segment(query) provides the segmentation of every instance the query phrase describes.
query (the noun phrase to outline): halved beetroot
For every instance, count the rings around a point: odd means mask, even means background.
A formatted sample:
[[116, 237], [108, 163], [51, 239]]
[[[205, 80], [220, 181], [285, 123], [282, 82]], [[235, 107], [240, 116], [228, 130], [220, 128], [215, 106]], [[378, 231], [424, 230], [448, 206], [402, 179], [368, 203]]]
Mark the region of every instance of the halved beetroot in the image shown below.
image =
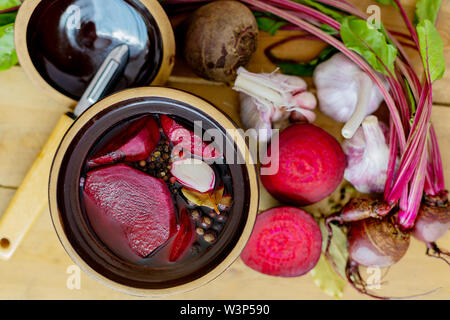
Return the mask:
[[321, 255], [322, 241], [321, 231], [316, 221], [307, 213], [300, 209], [292, 207], [279, 207], [264, 212], [258, 215], [252, 234], [246, 246], [241, 255], [242, 261], [251, 268], [262, 273], [275, 276], [292, 277], [303, 275], [312, 269], [317, 263]]
[[147, 116], [132, 123], [126, 130], [116, 137], [114, 139], [95, 155], [93, 159], [88, 160], [88, 168], [93, 168], [102, 165], [112, 164], [121, 161], [133, 162], [147, 159], [154, 150], [158, 143], [160, 138], [160, 134], [157, 122], [152, 116]]
[[[165, 183], [140, 171], [123, 164], [116, 164], [91, 171], [87, 175], [84, 188], [85, 197], [96, 207], [97, 214], [103, 215], [117, 226], [116, 231], [121, 229], [123, 233], [116, 236], [127, 239], [129, 248], [140, 257], [146, 257], [170, 238], [177, 231], [175, 207], [169, 189]], [[107, 230], [98, 230], [94, 229], [101, 239]], [[112, 243], [106, 239], [105, 243]], [[114, 237], [114, 234], [107, 237]]]
[[221, 156], [221, 152], [213, 147], [212, 143], [208, 144], [202, 140], [202, 138], [194, 134], [191, 130], [187, 129], [169, 117], [161, 114], [160, 119], [161, 125], [166, 136], [171, 141], [178, 151], [186, 151], [199, 157], [201, 157], [206, 160], [210, 160], [215, 159]]
[[169, 258], [169, 262], [174, 262], [178, 260], [184, 256], [187, 252], [191, 246], [195, 239], [195, 234], [193, 224], [189, 216], [186, 207], [180, 213], [180, 222], [179, 224], [180, 228], [175, 237], [170, 249]]

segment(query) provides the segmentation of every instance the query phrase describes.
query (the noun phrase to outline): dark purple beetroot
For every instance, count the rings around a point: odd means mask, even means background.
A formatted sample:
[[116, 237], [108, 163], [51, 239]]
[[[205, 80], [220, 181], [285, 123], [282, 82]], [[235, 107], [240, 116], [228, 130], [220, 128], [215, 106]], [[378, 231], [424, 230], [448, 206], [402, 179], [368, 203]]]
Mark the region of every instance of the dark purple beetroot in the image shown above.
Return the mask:
[[134, 162], [148, 159], [152, 152], [153, 152], [159, 141], [160, 135], [158, 124], [152, 116], [148, 116], [138, 120], [133, 123], [123, 132], [112, 140], [112, 142], [107, 145], [95, 155], [93, 159], [88, 160], [88, 168], [93, 168], [98, 166], [116, 163], [121, 161]]
[[169, 117], [164, 115], [160, 116], [161, 125], [166, 136], [173, 144], [177, 148], [173, 148], [182, 151], [186, 151], [197, 156], [201, 157], [206, 160], [212, 160], [221, 156], [221, 152], [214, 148], [212, 144], [208, 144], [202, 140], [202, 138], [196, 135], [190, 130], [187, 129]]
[[363, 266], [370, 267], [378, 267], [382, 268], [391, 266], [400, 260], [406, 253], [409, 247], [410, 239], [409, 233], [404, 233], [398, 229], [395, 223], [389, 218], [380, 219], [374, 218], [369, 218], [354, 222], [350, 226], [348, 234], [348, 250], [351, 261]]
[[[111, 224], [115, 225], [105, 244], [118, 243], [110, 240], [115, 237], [125, 239], [133, 252], [142, 258], [147, 256], [167, 241], [177, 231], [175, 207], [169, 189], [164, 182], [123, 164], [116, 164], [91, 171], [87, 175], [84, 190], [90, 206], [95, 205], [97, 214], [104, 215], [95, 220], [107, 220]], [[101, 239], [107, 230], [95, 230], [95, 225], [92, 226]], [[115, 235], [120, 229], [123, 233]]]
[[433, 243], [446, 234], [450, 227], [450, 208], [446, 190], [435, 196], [426, 196], [422, 202], [414, 227], [413, 232], [414, 237], [426, 243]]
[[320, 258], [322, 245], [322, 238], [320, 229], [316, 221], [307, 213], [300, 209], [292, 207], [280, 207], [268, 210], [258, 215], [252, 234], [246, 246], [241, 255], [241, 257], [245, 264], [255, 270], [268, 275], [287, 277], [294, 277], [302, 275], [314, 268]]

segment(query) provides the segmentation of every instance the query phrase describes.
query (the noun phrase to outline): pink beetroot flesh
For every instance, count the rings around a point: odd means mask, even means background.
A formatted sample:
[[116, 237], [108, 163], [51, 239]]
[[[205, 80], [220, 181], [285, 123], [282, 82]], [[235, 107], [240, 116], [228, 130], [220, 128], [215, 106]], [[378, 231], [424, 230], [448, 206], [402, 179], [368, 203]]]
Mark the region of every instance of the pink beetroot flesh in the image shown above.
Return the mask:
[[316, 265], [321, 254], [322, 242], [322, 238], [320, 228], [314, 219], [307, 213], [300, 209], [292, 207], [279, 207], [264, 212], [258, 215], [251, 237], [241, 255], [241, 257], [245, 264], [251, 268], [262, 273], [275, 276], [290, 277], [300, 276], [308, 272]]
[[[340, 145], [332, 136], [322, 129], [311, 124], [294, 124], [282, 131], [279, 137], [279, 153], [274, 154], [271, 161], [279, 161], [279, 169], [277, 173], [273, 175], [261, 175], [261, 181], [269, 193], [279, 200], [300, 205], [307, 205], [315, 203], [323, 199], [332, 193], [338, 186], [342, 180], [346, 166], [346, 158]], [[270, 148], [267, 157], [271, 157]], [[264, 166], [267, 168], [270, 164]]]
[[160, 120], [164, 133], [170, 141], [171, 141], [178, 151], [186, 151], [192, 154], [207, 160], [215, 159], [221, 156], [221, 152], [214, 148], [212, 144], [208, 144], [202, 140], [202, 138], [196, 135], [191, 131], [187, 129], [169, 117], [164, 115], [160, 115]]
[[152, 116], [147, 116], [136, 121], [129, 126], [126, 131], [113, 139], [111, 143], [110, 143], [94, 156], [94, 159], [88, 160], [88, 167], [93, 168], [97, 166], [111, 164], [121, 161], [133, 162], [147, 159], [154, 150], [159, 141], [160, 134], [157, 122]]
[[[176, 213], [170, 191], [164, 182], [123, 164], [117, 164], [90, 171], [87, 175], [84, 188], [84, 195], [88, 198], [85, 202], [87, 208], [95, 206], [95, 213], [101, 217], [89, 217], [98, 222], [93, 225], [94, 230], [106, 244], [117, 243], [117, 239], [126, 239], [128, 245], [134, 253], [141, 257], [147, 256], [163, 244], [177, 231], [176, 218]], [[106, 227], [111, 226], [111, 230], [95, 230], [95, 225]], [[108, 223], [97, 223], [104, 220]]]

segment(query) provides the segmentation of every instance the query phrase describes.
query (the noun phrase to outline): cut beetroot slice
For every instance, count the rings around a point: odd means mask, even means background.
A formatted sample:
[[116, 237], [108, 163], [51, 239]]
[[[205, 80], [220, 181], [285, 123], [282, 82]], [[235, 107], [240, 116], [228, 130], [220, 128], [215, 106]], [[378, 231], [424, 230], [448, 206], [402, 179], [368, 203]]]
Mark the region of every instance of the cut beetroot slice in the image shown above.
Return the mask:
[[164, 133], [167, 137], [176, 147], [174, 151], [179, 151], [177, 152], [185, 151], [207, 160], [212, 160], [222, 156], [221, 155], [220, 151], [214, 148], [212, 144], [208, 144], [202, 140], [199, 136], [195, 135], [192, 131], [187, 129], [169, 117], [164, 115], [160, 116], [161, 125], [163, 129]]
[[275, 276], [288, 277], [293, 277], [302, 275], [308, 272], [316, 265], [321, 254], [322, 238], [320, 229], [316, 221], [307, 213], [300, 209], [292, 207], [281, 207], [268, 210], [258, 215], [251, 237], [241, 255], [242, 259], [246, 265], [255, 270], [262, 273]]
[[190, 218], [186, 209], [184, 208], [180, 214], [180, 222], [179, 224], [180, 228], [175, 237], [170, 249], [169, 258], [169, 262], [174, 262], [180, 259], [185, 256], [195, 239], [195, 236], [193, 224]]
[[[123, 164], [117, 164], [94, 170], [88, 173], [85, 181], [84, 194], [92, 204], [96, 206], [96, 213], [103, 215], [116, 226], [115, 231], [122, 230], [123, 234], [117, 234], [118, 238], [126, 239], [131, 250], [141, 257], [146, 257], [170, 238], [177, 230], [174, 206], [170, 191], [165, 183], [140, 171]], [[94, 229], [100, 238], [109, 230], [98, 230]], [[111, 243], [107, 238], [106, 244]], [[115, 236], [110, 234], [109, 238]]]
[[147, 159], [154, 150], [158, 143], [160, 138], [160, 134], [157, 122], [151, 115], [138, 120], [133, 123], [122, 133], [113, 139], [111, 143], [110, 143], [95, 155], [93, 159], [88, 160], [88, 168], [93, 168], [102, 165], [112, 164], [122, 161], [133, 162]]

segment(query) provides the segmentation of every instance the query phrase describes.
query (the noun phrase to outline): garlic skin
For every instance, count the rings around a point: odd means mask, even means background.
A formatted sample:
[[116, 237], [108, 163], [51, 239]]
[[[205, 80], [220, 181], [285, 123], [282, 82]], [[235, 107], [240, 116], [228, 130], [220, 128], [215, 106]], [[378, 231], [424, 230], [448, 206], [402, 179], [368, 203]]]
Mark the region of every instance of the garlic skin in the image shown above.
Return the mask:
[[279, 128], [284, 126], [290, 120], [305, 120], [312, 123], [316, 117], [313, 111], [317, 105], [317, 101], [315, 97], [312, 93], [306, 91], [307, 85], [305, 81], [299, 77], [286, 75], [274, 72], [270, 73], [251, 73], [241, 66], [237, 72], [237, 77], [233, 89], [240, 92], [241, 110], [241, 120], [246, 129], [254, 128], [258, 133], [254, 136], [260, 143], [269, 141], [272, 135], [272, 128]]
[[342, 145], [343, 150], [347, 157], [347, 167], [344, 173], [344, 178], [348, 181], [361, 193], [383, 192], [387, 176], [387, 171], [389, 159], [389, 154], [388, 137], [389, 133], [386, 125], [378, 120], [376, 116], [368, 116], [362, 123], [361, 127], [358, 129], [352, 138], [343, 142]]
[[252, 128], [256, 131], [249, 131], [249, 137], [255, 140], [259, 140], [261, 142], [266, 142], [270, 140], [272, 135], [272, 125], [271, 121], [272, 109], [267, 108], [267, 106], [260, 104], [257, 100], [252, 97], [242, 93], [241, 92], [240, 97], [241, 105], [240, 103], [241, 111], [240, 115], [242, 123], [246, 129]]
[[[342, 53], [337, 53], [330, 58], [317, 66], [313, 75], [314, 82], [317, 89], [317, 95], [319, 102], [319, 107], [322, 112], [333, 119], [339, 122], [348, 122], [343, 134], [346, 139], [351, 138], [360, 125], [364, 118], [376, 111], [384, 99], [378, 87], [368, 76], [364, 71]], [[387, 82], [384, 76], [380, 76], [387, 87]]]

